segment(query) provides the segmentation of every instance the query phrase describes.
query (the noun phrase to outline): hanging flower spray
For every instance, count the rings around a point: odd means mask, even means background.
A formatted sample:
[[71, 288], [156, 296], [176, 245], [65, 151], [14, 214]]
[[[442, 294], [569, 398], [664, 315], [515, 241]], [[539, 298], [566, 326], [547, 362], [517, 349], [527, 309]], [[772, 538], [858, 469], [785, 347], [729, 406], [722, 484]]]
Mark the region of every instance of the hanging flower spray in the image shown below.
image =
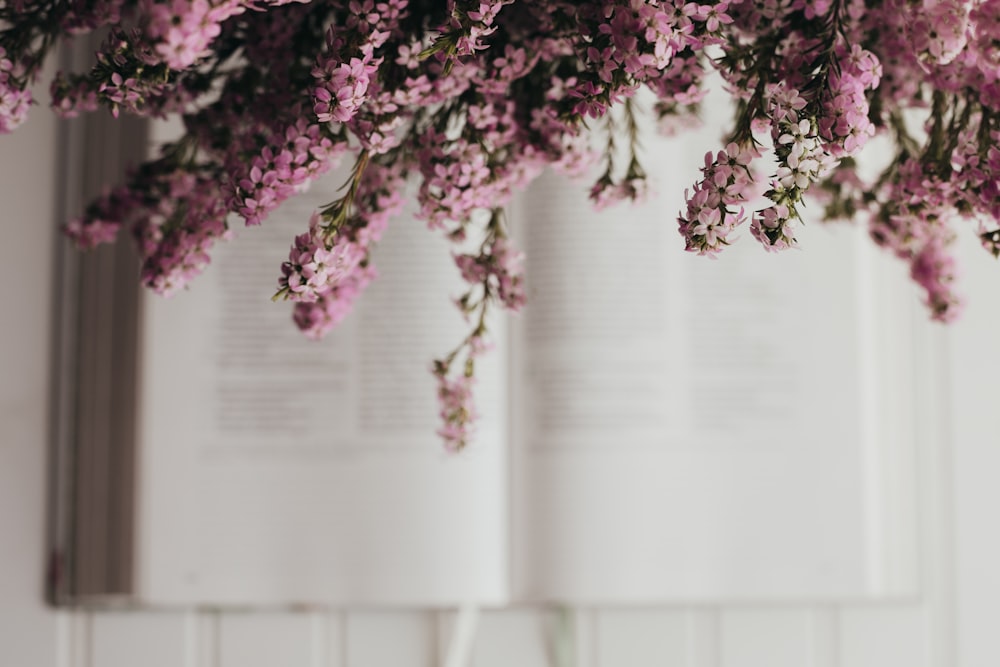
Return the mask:
[[[819, 201], [829, 219], [850, 218], [866, 224], [874, 241], [908, 264], [934, 320], [951, 321], [960, 312], [951, 247], [959, 226], [971, 226], [989, 252], [1000, 256], [1000, 3], [990, 0], [731, 0], [712, 2], [642, 0], [445, 0], [0, 0], [0, 133], [22, 125], [34, 101], [30, 92], [48, 52], [63, 39], [102, 28], [107, 35], [88, 71], [59, 73], [51, 83], [51, 108], [66, 117], [99, 108], [148, 117], [183, 116], [185, 134], [66, 224], [64, 231], [84, 249], [111, 241], [126, 226], [140, 248], [142, 283], [165, 296], [183, 288], [202, 271], [234, 220], [263, 225], [276, 207], [349, 155], [355, 162], [341, 197], [305, 220], [285, 262], [276, 261], [276, 298], [295, 301], [293, 321], [311, 338], [319, 338], [342, 320], [375, 275], [370, 251], [401, 206], [404, 181], [416, 176], [418, 216], [455, 245], [454, 263], [469, 289], [455, 301], [471, 328], [455, 349], [432, 364], [440, 399], [441, 435], [451, 450], [466, 445], [476, 413], [472, 399], [476, 359], [488, 349], [487, 313], [494, 308], [516, 310], [524, 304], [521, 255], [510, 240], [502, 212], [507, 201], [547, 166], [575, 176], [603, 164], [589, 195], [597, 207], [644, 196], [647, 189], [639, 154], [636, 92], [649, 89], [660, 130], [676, 133], [696, 123], [710, 72], [717, 71], [737, 106], [734, 122], [718, 151], [709, 154], [676, 220], [687, 250], [712, 257], [725, 249], [743, 224], [768, 252], [794, 248], [804, 199]], [[870, 180], [857, 173], [855, 157], [878, 134], [888, 139], [887, 166]], [[593, 150], [589, 129], [600, 128], [606, 149]], [[750, 201], [762, 193], [767, 205], [753, 211]]]

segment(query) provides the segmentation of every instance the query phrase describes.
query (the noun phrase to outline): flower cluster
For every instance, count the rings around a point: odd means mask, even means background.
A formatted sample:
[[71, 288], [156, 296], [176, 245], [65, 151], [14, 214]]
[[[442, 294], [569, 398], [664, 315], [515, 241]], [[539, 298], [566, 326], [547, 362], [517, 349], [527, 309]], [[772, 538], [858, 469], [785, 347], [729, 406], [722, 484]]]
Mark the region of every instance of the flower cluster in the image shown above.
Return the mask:
[[[676, 220], [686, 250], [713, 257], [734, 242], [743, 223], [767, 251], [796, 247], [804, 201], [816, 197], [829, 219], [850, 219], [866, 225], [874, 242], [905, 262], [933, 317], [948, 322], [961, 310], [951, 245], [965, 223], [990, 253], [1000, 252], [1000, 3], [983, 0], [333, 0], [20, 0], [0, 5], [0, 134], [24, 123], [46, 55], [63, 37], [99, 30], [106, 36], [89, 70], [59, 73], [51, 85], [52, 108], [67, 118], [102, 106], [114, 113], [183, 117], [185, 133], [64, 227], [81, 248], [112, 241], [125, 226], [140, 248], [142, 282], [165, 295], [180, 289], [202, 270], [233, 220], [263, 225], [272, 211], [347, 156], [355, 162], [342, 196], [310, 217], [281, 264], [276, 297], [293, 301], [293, 321], [311, 338], [321, 337], [343, 319], [375, 275], [371, 250], [401, 206], [406, 179], [413, 177], [418, 217], [454, 245], [453, 260], [468, 289], [455, 301], [471, 329], [452, 352], [435, 362], [444, 441], [457, 450], [469, 440], [476, 413], [472, 400], [476, 359], [490, 347], [487, 314], [494, 307], [517, 311], [525, 301], [520, 257], [504, 225], [503, 205], [547, 166], [575, 176], [596, 172], [588, 194], [597, 208], [648, 195], [638, 118], [650, 106], [662, 131], [675, 134], [695, 125], [714, 69], [735, 103], [734, 123], [719, 148], [708, 154]], [[885, 169], [866, 180], [856, 168], [860, 152], [881, 134]], [[641, 89], [655, 101], [639, 104]]]
[[321, 224], [322, 216], [317, 212], [312, 215], [309, 231], [296, 237], [287, 262], [282, 265], [282, 275], [279, 281], [279, 293], [293, 301], [308, 302], [316, 301], [355, 269], [364, 257], [364, 249], [349, 238], [335, 231], [330, 231]]
[[478, 51], [486, 48], [485, 39], [496, 31], [495, 21], [503, 5], [511, 4], [514, 0], [447, 0], [446, 21], [437, 25], [436, 30], [440, 35], [435, 44], [427, 53], [444, 53], [446, 58], [474, 55]]
[[371, 246], [380, 239], [391, 217], [400, 211], [404, 203], [400, 193], [406, 179], [400, 164], [373, 162], [368, 168], [365, 160], [361, 169], [356, 169], [345, 196], [311, 217], [309, 231], [296, 237], [287, 261], [283, 265], [275, 298], [286, 298], [296, 302], [292, 318], [307, 337], [317, 340], [322, 338], [350, 313], [357, 298], [377, 275], [370, 258]]
[[752, 235], [769, 251], [783, 250], [797, 245], [795, 230], [800, 219], [796, 206], [812, 183], [822, 179], [838, 164], [830, 151], [829, 144], [820, 137], [815, 119], [808, 117], [802, 118], [807, 103], [796, 90], [775, 85], [770, 88], [769, 103], [770, 107], [771, 135], [778, 167], [766, 195], [774, 203], [754, 214], [751, 229]]
[[259, 225], [274, 208], [336, 164], [346, 147], [329, 136], [322, 126], [300, 118], [281, 132], [276, 132], [263, 142], [259, 151], [251, 149], [252, 157], [242, 157], [234, 150], [230, 150], [229, 171], [230, 209], [242, 216], [248, 225]]
[[140, 276], [143, 284], [161, 295], [169, 296], [185, 286], [207, 266], [210, 260], [209, 252], [216, 241], [227, 237], [226, 208], [212, 173], [174, 168], [169, 158], [146, 165], [133, 175], [131, 185], [119, 187], [103, 195], [89, 206], [84, 215], [67, 223], [64, 231], [82, 247], [88, 248], [114, 240], [122, 226], [129, 226], [136, 241], [142, 263]]
[[714, 157], [709, 153], [705, 155], [705, 165], [702, 169], [703, 178], [696, 183], [692, 191], [686, 192], [687, 208], [679, 217], [680, 231], [686, 241], [686, 249], [704, 255], [714, 256], [729, 244], [728, 237], [747, 217], [744, 207], [757, 184], [749, 165], [758, 154], [751, 144], [739, 144], [732, 142]]
[[320, 340], [340, 323], [353, 309], [354, 303], [368, 285], [377, 275], [375, 267], [367, 263], [360, 263], [356, 269], [344, 275], [331, 287], [318, 295], [315, 301], [297, 303], [293, 311], [293, 321], [306, 337], [315, 340]]
[[314, 112], [320, 123], [327, 123], [333, 121], [344, 123], [352, 119], [366, 100], [370, 84], [381, 63], [381, 58], [375, 58], [375, 50], [384, 44], [405, 11], [407, 0], [391, 0], [376, 7], [374, 0], [355, 2], [351, 8], [354, 12], [348, 18], [345, 27], [333, 24], [328, 28], [326, 39], [326, 49], [318, 55], [312, 74], [318, 84], [313, 92]]
[[32, 99], [30, 90], [26, 90], [16, 72], [14, 63], [6, 57], [6, 50], [0, 45], [0, 133], [9, 133], [23, 123], [27, 116]]
[[[467, 321], [474, 324], [472, 331], [449, 355], [434, 362], [433, 371], [438, 380], [443, 426], [439, 433], [451, 450], [464, 447], [470, 435], [470, 427], [476, 413], [471, 403], [471, 390], [475, 368], [475, 360], [491, 347], [487, 334], [487, 317], [491, 306], [496, 303], [516, 313], [526, 302], [522, 272], [523, 254], [513, 247], [506, 234], [502, 209], [494, 209], [485, 228], [484, 239], [475, 253], [454, 253], [454, 261], [469, 289], [455, 302]], [[463, 240], [466, 230], [459, 228], [449, 234], [454, 240]], [[465, 358], [458, 373], [453, 373], [456, 361], [463, 353]]]

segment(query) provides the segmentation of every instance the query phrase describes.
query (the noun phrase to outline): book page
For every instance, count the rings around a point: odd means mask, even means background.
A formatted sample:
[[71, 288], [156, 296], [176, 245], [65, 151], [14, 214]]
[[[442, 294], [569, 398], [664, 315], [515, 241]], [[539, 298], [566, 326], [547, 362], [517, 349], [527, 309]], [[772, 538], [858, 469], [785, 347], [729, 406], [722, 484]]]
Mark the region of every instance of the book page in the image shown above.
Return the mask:
[[[810, 224], [800, 234], [802, 249], [769, 255], [745, 231], [716, 261], [684, 252], [676, 221], [685, 184], [695, 181], [705, 139], [648, 139], [647, 164], [659, 195], [640, 205], [622, 204], [595, 214], [585, 196], [589, 183], [572, 183], [548, 173], [531, 187], [514, 214], [516, 231], [527, 252], [528, 307], [515, 328], [513, 360], [514, 457], [513, 526], [515, 592], [522, 599], [591, 604], [739, 600], [835, 599], [897, 594], [916, 585], [911, 488], [885, 483], [883, 461], [901, 454], [906, 385], [889, 371], [911, 361], [899, 305], [913, 295], [885, 294], [874, 279], [877, 263], [861, 229]], [[885, 529], [887, 507], [893, 508], [897, 529]]]
[[342, 324], [320, 343], [305, 339], [290, 320], [291, 302], [270, 302], [294, 235], [306, 231], [311, 211], [335, 198], [344, 174], [325, 177], [302, 195], [287, 202], [260, 228], [236, 228], [236, 239], [216, 249], [212, 266], [185, 292], [166, 300], [151, 295], [146, 301], [142, 389], [141, 592], [146, 601], [212, 604], [374, 604], [441, 605], [466, 601], [497, 602], [508, 595], [505, 427], [504, 344], [480, 365], [477, 387], [481, 416], [474, 446], [462, 455], [447, 455], [435, 433], [438, 426], [435, 380], [430, 372], [431, 359], [447, 354], [466, 333], [466, 325], [450, 300], [463, 290], [446, 240], [406, 213], [392, 222], [373, 259], [379, 274]]

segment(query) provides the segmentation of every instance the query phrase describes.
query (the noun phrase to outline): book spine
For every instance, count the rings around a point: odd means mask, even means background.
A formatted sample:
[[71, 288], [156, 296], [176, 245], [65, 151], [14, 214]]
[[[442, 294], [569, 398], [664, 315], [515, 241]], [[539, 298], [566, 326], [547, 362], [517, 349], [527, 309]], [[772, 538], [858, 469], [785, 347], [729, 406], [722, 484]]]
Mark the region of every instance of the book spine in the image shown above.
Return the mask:
[[[82, 253], [60, 237], [58, 244], [59, 268], [54, 355], [52, 491], [50, 527], [51, 549], [47, 597], [55, 604], [78, 601], [92, 596], [123, 595], [134, 593], [134, 570], [137, 352], [140, 302], [137, 256], [127, 240]], [[62, 128], [59, 224], [81, 213], [89, 200], [108, 186], [122, 182], [126, 168], [147, 156], [147, 130], [145, 121], [129, 118], [116, 120], [101, 112], [66, 122]], [[66, 49], [62, 66], [78, 70], [96, 47], [95, 43]]]

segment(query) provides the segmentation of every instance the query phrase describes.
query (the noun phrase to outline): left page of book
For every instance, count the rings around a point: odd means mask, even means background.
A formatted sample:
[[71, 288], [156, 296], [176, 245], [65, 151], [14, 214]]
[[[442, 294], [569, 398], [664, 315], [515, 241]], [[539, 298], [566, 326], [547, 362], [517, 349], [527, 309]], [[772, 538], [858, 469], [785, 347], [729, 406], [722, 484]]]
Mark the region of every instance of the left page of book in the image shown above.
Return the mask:
[[212, 265], [185, 291], [169, 299], [146, 297], [142, 341], [139, 559], [140, 597], [146, 602], [191, 604], [381, 604], [415, 606], [502, 602], [508, 594], [507, 521], [503, 343], [479, 365], [477, 387], [481, 414], [474, 447], [460, 455], [446, 454], [436, 433], [438, 410], [430, 361], [447, 353], [465, 334], [466, 325], [451, 302], [462, 290], [447, 241], [407, 213], [392, 221], [373, 258], [379, 274], [338, 328], [320, 342], [306, 340], [290, 321], [291, 303], [270, 301], [293, 236], [306, 230], [311, 211], [336, 198], [344, 169], [284, 204], [260, 228], [235, 227], [237, 238], [216, 248]]

